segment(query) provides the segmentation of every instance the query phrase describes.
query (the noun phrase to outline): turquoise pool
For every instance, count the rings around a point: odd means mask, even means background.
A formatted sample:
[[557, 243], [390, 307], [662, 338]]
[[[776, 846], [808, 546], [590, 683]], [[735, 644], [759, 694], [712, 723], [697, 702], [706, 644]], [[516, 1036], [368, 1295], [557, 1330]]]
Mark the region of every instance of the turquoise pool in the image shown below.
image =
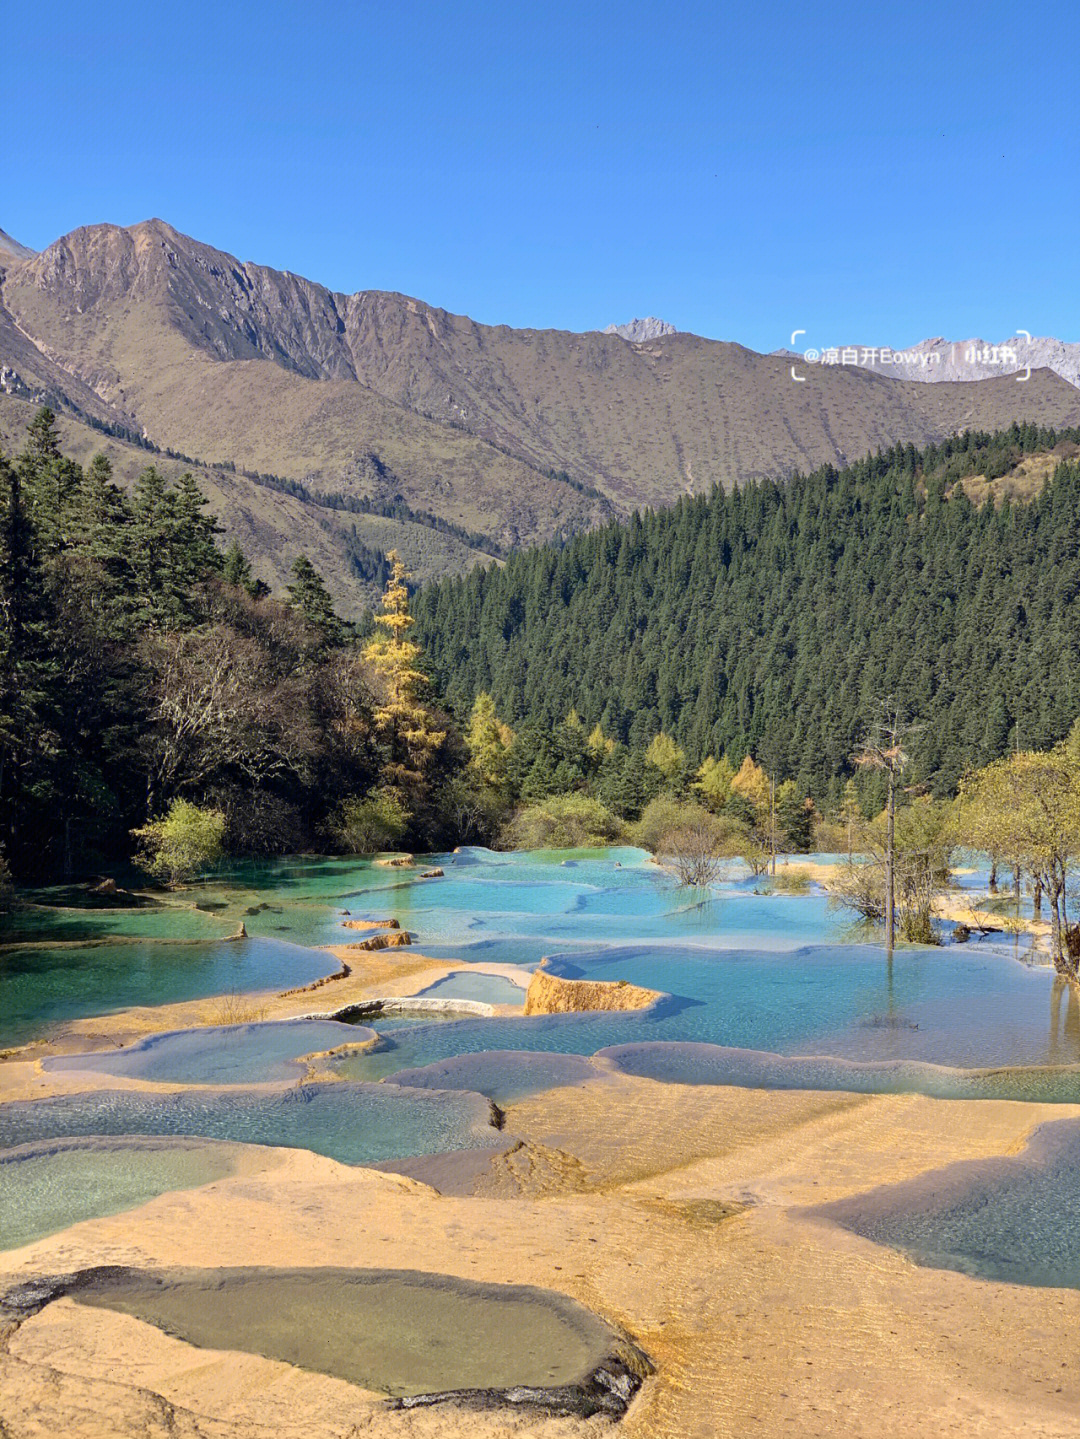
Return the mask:
[[[1075, 994], [1061, 989], [1047, 969], [1031, 967], [987, 944], [899, 950], [890, 964], [877, 946], [847, 942], [848, 920], [822, 893], [767, 895], [736, 868], [707, 894], [680, 889], [639, 850], [508, 855], [474, 849], [433, 857], [446, 872], [441, 879], [421, 880], [420, 870], [385, 869], [366, 861], [302, 859], [239, 867], [186, 894], [181, 919], [129, 909], [122, 918], [129, 931], [143, 922], [182, 928], [245, 919], [252, 937], [236, 944], [179, 944], [128, 934], [129, 942], [66, 950], [8, 950], [19, 962], [3, 980], [6, 1024], [19, 1032], [126, 1003], [303, 983], [333, 967], [329, 957], [295, 942], [301, 936], [353, 940], [343, 918], [396, 916], [425, 951], [464, 961], [481, 955], [524, 964], [548, 955], [551, 972], [571, 978], [622, 979], [663, 992], [666, 997], [648, 1012], [431, 1021], [383, 1016], [371, 1023], [382, 1043], [344, 1066], [350, 1079], [376, 1080], [481, 1053], [589, 1055], [615, 1049], [622, 1065], [687, 1082], [730, 1082], [743, 1065], [732, 1054], [755, 1054], [754, 1082], [791, 1083], [791, 1060], [809, 1056], [834, 1062], [829, 1073], [875, 1087], [915, 1086], [941, 1092], [941, 1071], [1038, 1070], [1030, 1081], [1064, 1099], [1078, 1097], [1080, 1018]], [[336, 1045], [341, 1028], [253, 1025], [156, 1037], [144, 1045], [89, 1061], [106, 1072], [184, 1083], [249, 1084], [295, 1077], [300, 1055]], [[507, 980], [466, 971], [428, 988], [428, 995], [504, 1002], [521, 998]], [[502, 1087], [485, 1068], [488, 1087], [504, 1094], [519, 1084], [520, 1063], [507, 1057]], [[1005, 1073], [978, 1085], [1015, 1093], [1015, 1077]]]
[[14, 1249], [85, 1220], [119, 1213], [143, 1204], [164, 1193], [200, 1186], [232, 1174], [238, 1168], [238, 1154], [245, 1153], [233, 1146], [194, 1140], [159, 1140], [128, 1136], [112, 1138], [95, 1137], [53, 1140], [17, 1147], [0, 1155], [0, 1249]]
[[337, 969], [331, 955], [276, 940], [254, 938], [244, 941], [179, 943], [157, 939], [132, 937], [123, 943], [104, 942], [56, 947], [46, 945], [0, 948], [0, 1048], [24, 1043], [70, 1021], [142, 1005], [154, 1005], [240, 993], [278, 990], [305, 985]]
[[58, 1139], [103, 1135], [181, 1136], [304, 1149], [353, 1165], [467, 1148], [482, 1148], [496, 1141], [490, 1106], [479, 1094], [414, 1090], [393, 1086], [333, 1083], [299, 1085], [285, 1090], [195, 1089], [158, 1094], [142, 1091], [93, 1091], [33, 1101], [17, 1101], [0, 1106], [0, 1149]]

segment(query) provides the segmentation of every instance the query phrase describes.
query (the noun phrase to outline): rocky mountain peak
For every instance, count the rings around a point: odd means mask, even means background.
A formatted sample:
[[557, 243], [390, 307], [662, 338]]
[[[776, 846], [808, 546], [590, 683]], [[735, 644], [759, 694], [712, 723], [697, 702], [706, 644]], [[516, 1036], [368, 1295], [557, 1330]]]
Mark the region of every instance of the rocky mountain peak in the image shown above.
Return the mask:
[[611, 324], [604, 329], [603, 333], [617, 335], [631, 343], [640, 343], [676, 333], [676, 327], [665, 321], [653, 316], [642, 318], [635, 318], [624, 324]]

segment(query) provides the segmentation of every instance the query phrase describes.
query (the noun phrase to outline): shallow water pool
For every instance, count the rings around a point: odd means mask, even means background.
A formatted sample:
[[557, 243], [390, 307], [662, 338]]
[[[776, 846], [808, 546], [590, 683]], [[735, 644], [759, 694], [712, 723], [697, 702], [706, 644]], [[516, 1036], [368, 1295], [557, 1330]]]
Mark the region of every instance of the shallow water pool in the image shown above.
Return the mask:
[[126, 1048], [44, 1059], [43, 1069], [57, 1073], [95, 1073], [162, 1083], [201, 1085], [239, 1085], [295, 1080], [307, 1071], [301, 1057], [347, 1044], [374, 1042], [376, 1033], [364, 1027], [328, 1020], [304, 1019], [188, 1029], [154, 1034]]
[[0, 949], [0, 1048], [23, 1043], [63, 1023], [135, 1006], [163, 1004], [230, 994], [301, 987], [338, 969], [331, 955], [272, 940], [252, 938], [240, 941], [177, 944], [145, 940], [66, 947], [24, 947]]
[[513, 1005], [519, 1007], [524, 1004], [526, 990], [512, 980], [500, 975], [459, 971], [443, 978], [418, 993], [417, 998], [466, 1000], [496, 1005]]
[[164, 1193], [201, 1186], [233, 1173], [238, 1165], [238, 1151], [232, 1146], [192, 1140], [162, 1140], [130, 1137], [51, 1140], [28, 1145], [0, 1154], [0, 1249], [14, 1249], [85, 1220], [116, 1214], [141, 1205]]
[[0, 1106], [0, 1149], [46, 1140], [93, 1135], [193, 1136], [251, 1144], [301, 1148], [353, 1165], [459, 1149], [484, 1147], [496, 1141], [489, 1102], [478, 1094], [428, 1092], [388, 1086], [331, 1082], [306, 1084], [280, 1091], [195, 1089], [160, 1094], [144, 1091], [94, 1091], [32, 1101], [16, 1101]]
[[1080, 1288], [1080, 1122], [1069, 1120], [1041, 1126], [1023, 1153], [1014, 1157], [958, 1163], [902, 1184], [888, 1186], [806, 1212], [828, 1219], [879, 1244], [899, 1249], [921, 1265], [953, 1270], [987, 1279], [1039, 1286]]
[[191, 1344], [213, 1350], [242, 1350], [329, 1375], [390, 1397], [463, 1390], [510, 1390], [520, 1385], [546, 1390], [581, 1384], [617, 1347], [617, 1335], [604, 1321], [566, 1296], [532, 1287], [486, 1284], [417, 1271], [217, 1268], [212, 1270], [98, 1271], [79, 1278], [70, 1295], [77, 1303], [129, 1314]]

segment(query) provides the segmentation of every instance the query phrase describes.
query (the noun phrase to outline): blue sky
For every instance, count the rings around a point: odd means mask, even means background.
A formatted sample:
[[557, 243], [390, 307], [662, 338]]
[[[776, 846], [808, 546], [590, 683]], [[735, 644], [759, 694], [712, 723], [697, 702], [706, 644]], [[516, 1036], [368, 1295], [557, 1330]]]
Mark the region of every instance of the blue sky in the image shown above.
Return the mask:
[[131, 223], [153, 215], [241, 257], [292, 270], [341, 290], [398, 289], [490, 323], [587, 329], [650, 312], [700, 333], [772, 350], [802, 327], [806, 344], [911, 343], [930, 334], [1000, 340], [1020, 328], [1080, 341], [1080, 106], [1074, 77], [1080, 7], [1067, 3], [766, 3], [476, 3], [300, 3], [154, 5], [60, 0], [7, 36], [0, 64], [7, 133], [0, 176], [0, 226], [36, 249], [84, 222]]

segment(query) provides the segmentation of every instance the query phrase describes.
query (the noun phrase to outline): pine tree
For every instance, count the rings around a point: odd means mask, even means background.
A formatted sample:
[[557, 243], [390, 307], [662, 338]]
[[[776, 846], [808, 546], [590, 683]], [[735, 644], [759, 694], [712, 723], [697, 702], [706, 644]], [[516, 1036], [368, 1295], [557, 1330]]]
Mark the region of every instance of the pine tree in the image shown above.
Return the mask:
[[295, 560], [291, 570], [293, 581], [287, 588], [290, 603], [321, 636], [327, 645], [340, 644], [344, 634], [344, 627], [334, 610], [332, 599], [322, 577], [305, 555]]
[[55, 724], [63, 690], [62, 664], [52, 641], [50, 603], [37, 534], [22, 497], [22, 464], [12, 465], [0, 452], [0, 821], [8, 854], [15, 854], [21, 810], [30, 802], [47, 803], [52, 794], [59, 760]]
[[508, 752], [513, 740], [513, 732], [499, 719], [492, 696], [482, 691], [474, 702], [466, 735], [471, 765], [485, 783], [497, 789], [506, 784]]

